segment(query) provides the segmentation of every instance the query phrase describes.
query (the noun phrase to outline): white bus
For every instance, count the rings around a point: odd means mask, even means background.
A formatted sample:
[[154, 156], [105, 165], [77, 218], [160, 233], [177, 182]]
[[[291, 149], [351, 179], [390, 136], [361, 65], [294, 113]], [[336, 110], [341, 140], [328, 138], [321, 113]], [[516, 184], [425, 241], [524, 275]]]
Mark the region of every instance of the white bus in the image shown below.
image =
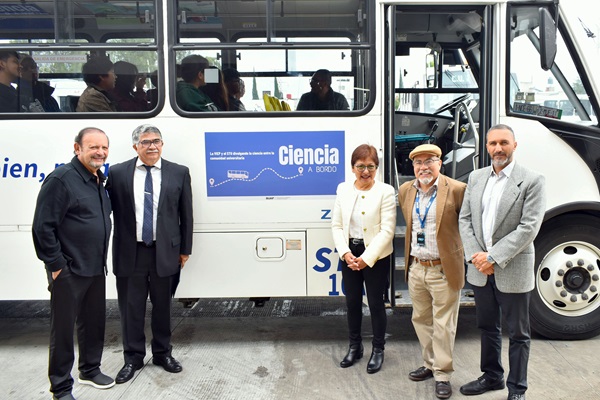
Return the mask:
[[[164, 158], [190, 166], [194, 199], [194, 248], [176, 293], [176, 298], [330, 296], [343, 295], [339, 258], [331, 240], [330, 219], [337, 184], [351, 177], [349, 155], [358, 144], [369, 143], [380, 149], [380, 178], [396, 186], [412, 176], [407, 154], [418, 144], [432, 141], [444, 150], [445, 173], [464, 181], [472, 170], [489, 164], [483, 135], [492, 124], [505, 123], [515, 128], [518, 144], [517, 161], [546, 175], [548, 201], [545, 220], [536, 242], [536, 284], [531, 307], [532, 327], [549, 338], [586, 338], [600, 334], [600, 129], [598, 125], [600, 84], [597, 80], [600, 22], [583, 1], [429, 0], [296, 0], [142, 0], [68, 1], [64, 0], [4, 1], [0, 1], [0, 49], [28, 54], [38, 61], [40, 79], [52, 85], [63, 112], [0, 113], [0, 273], [0, 300], [48, 299], [42, 263], [35, 257], [31, 236], [32, 215], [41, 182], [57, 165], [70, 161], [73, 138], [82, 127], [98, 126], [110, 136], [109, 165], [132, 158], [131, 131], [142, 123], [154, 123], [164, 133]], [[85, 60], [98, 55], [135, 64], [143, 75], [157, 71], [158, 103], [145, 112], [74, 113], [78, 94], [84, 89], [81, 68]], [[184, 112], [174, 98], [178, 63], [189, 54], [200, 54], [220, 69], [236, 68], [245, 84], [244, 111]], [[332, 72], [332, 89], [345, 95], [351, 109], [339, 111], [294, 111], [301, 95], [310, 90], [309, 79], [320, 68]], [[397, 307], [402, 301], [395, 296], [405, 293], [403, 247], [404, 220], [398, 219], [395, 265], [390, 265], [390, 303]], [[570, 100], [569, 119], [563, 119], [559, 104], [543, 103], [552, 94]], [[284, 100], [292, 111], [268, 111], [263, 99]], [[108, 298], [117, 296], [109, 273]]]

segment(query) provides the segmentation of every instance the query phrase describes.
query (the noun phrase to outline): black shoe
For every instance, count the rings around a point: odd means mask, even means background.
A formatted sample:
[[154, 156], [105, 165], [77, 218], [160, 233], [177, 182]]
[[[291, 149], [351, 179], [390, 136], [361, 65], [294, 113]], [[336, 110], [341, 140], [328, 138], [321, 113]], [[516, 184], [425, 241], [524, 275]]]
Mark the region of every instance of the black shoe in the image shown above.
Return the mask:
[[364, 349], [362, 344], [358, 345], [354, 345], [350, 346], [348, 352], [344, 358], [340, 363], [340, 367], [345, 368], [352, 366], [355, 362], [363, 357]]
[[519, 394], [513, 393], [508, 395], [508, 400], [525, 400], [525, 394]]
[[368, 363], [367, 368], [367, 373], [372, 374], [377, 372], [381, 369], [384, 359], [384, 349], [374, 348], [372, 352], [371, 357]]
[[491, 381], [487, 379], [483, 375], [475, 380], [464, 385], [460, 387], [460, 392], [464, 395], [477, 395], [482, 394], [488, 391], [495, 390], [500, 390], [505, 388], [505, 384], [502, 379], [495, 381]]
[[69, 394], [65, 394], [60, 397], [53, 396], [53, 400], [76, 400], [72, 395], [71, 393], [67, 393]]
[[452, 389], [450, 383], [447, 381], [436, 381], [435, 390], [435, 394], [437, 398], [442, 399], [447, 399], [451, 397], [452, 393]]
[[125, 383], [133, 378], [135, 371], [140, 369], [143, 367], [140, 365], [135, 365], [131, 363], [126, 363], [118, 373], [115, 379], [116, 383], [119, 384]]
[[93, 377], [87, 377], [80, 373], [77, 381], [81, 384], [90, 385], [98, 389], [107, 389], [112, 387], [115, 385], [115, 381], [111, 378], [101, 372]]
[[409, 378], [413, 381], [423, 381], [429, 379], [433, 377], [433, 371], [423, 366], [415, 370], [410, 372], [409, 374]]
[[178, 373], [182, 371], [182, 367], [180, 363], [175, 359], [171, 356], [153, 356], [153, 364], [161, 366], [168, 372], [174, 373]]

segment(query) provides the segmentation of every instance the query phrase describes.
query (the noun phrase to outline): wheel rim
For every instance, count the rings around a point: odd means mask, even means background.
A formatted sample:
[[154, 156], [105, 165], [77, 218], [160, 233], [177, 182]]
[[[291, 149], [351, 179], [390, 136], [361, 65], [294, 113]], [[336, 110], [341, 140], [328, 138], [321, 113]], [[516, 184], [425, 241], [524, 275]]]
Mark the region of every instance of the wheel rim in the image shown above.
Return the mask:
[[548, 308], [558, 314], [571, 317], [587, 315], [600, 307], [600, 249], [588, 243], [576, 241], [570, 241], [557, 246], [548, 252], [542, 261], [536, 273], [536, 286], [539, 296]]

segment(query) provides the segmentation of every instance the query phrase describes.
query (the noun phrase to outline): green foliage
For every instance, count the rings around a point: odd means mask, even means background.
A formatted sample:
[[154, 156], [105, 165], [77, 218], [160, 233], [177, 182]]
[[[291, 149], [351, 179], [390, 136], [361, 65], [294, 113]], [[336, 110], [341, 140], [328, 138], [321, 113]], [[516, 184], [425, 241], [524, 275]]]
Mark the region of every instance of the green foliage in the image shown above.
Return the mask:
[[279, 99], [283, 99], [283, 93], [280, 91], [278, 81], [276, 77], [274, 77], [274, 97], [278, 98]]
[[252, 83], [252, 99], [255, 100], [259, 100], [257, 85], [256, 78], [254, 75]]

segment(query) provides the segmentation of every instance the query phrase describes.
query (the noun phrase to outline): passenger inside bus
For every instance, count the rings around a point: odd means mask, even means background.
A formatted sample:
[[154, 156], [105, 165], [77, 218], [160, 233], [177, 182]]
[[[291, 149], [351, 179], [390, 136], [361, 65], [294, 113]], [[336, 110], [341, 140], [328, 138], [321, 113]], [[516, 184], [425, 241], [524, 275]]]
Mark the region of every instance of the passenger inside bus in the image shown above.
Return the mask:
[[39, 75], [38, 66], [35, 60], [30, 55], [26, 55], [20, 58], [20, 66], [21, 68], [18, 89], [22, 98], [26, 97], [30, 99], [38, 101], [45, 112], [59, 112], [61, 111], [57, 101], [51, 96], [55, 89], [45, 82], [39, 81]]
[[183, 81], [177, 82], [176, 91], [176, 98], [178, 106], [182, 109], [186, 111], [206, 112], [207, 111], [218, 111], [217, 107], [210, 98], [210, 97], [200, 90], [200, 87], [206, 85], [205, 78], [205, 69], [210, 68], [207, 59], [199, 55], [191, 55], [186, 57], [182, 60], [180, 70]]
[[17, 89], [11, 84], [16, 82], [19, 77], [19, 67], [18, 54], [13, 51], [0, 51], [0, 112], [20, 112]]
[[116, 76], [115, 87], [109, 92], [116, 105], [118, 111], [131, 112], [141, 112], [149, 110], [149, 104], [146, 98], [146, 93], [143, 89], [146, 83], [146, 77], [139, 74], [138, 68], [134, 64], [124, 61], [119, 61], [114, 64], [114, 71]]
[[230, 111], [229, 98], [227, 88], [225, 85], [222, 73], [216, 66], [209, 66], [206, 71], [205, 81], [207, 83], [199, 89], [206, 94], [213, 102], [217, 107], [219, 111]]
[[229, 111], [246, 111], [244, 104], [240, 100], [243, 95], [243, 81], [241, 78], [240, 74], [236, 69], [232, 68], [228, 68], [223, 71], [223, 76], [226, 87], [227, 87], [229, 104]]
[[153, 87], [153, 88], [150, 89], [146, 91], [146, 97], [149, 104], [149, 109], [154, 109], [156, 106], [158, 102], [158, 73], [155, 69], [150, 75], [150, 81]]
[[320, 69], [314, 73], [310, 81], [311, 91], [302, 95], [299, 101], [297, 108], [298, 111], [303, 110], [349, 110], [349, 106], [345, 97], [340, 93], [336, 92], [331, 89], [332, 75], [330, 71], [325, 69]]
[[88, 86], [79, 98], [76, 109], [77, 112], [117, 112], [116, 104], [111, 98], [110, 92], [115, 86], [116, 77], [114, 70], [114, 65], [108, 57], [101, 56], [97, 56], [89, 59], [82, 67], [82, 72], [84, 80]]

